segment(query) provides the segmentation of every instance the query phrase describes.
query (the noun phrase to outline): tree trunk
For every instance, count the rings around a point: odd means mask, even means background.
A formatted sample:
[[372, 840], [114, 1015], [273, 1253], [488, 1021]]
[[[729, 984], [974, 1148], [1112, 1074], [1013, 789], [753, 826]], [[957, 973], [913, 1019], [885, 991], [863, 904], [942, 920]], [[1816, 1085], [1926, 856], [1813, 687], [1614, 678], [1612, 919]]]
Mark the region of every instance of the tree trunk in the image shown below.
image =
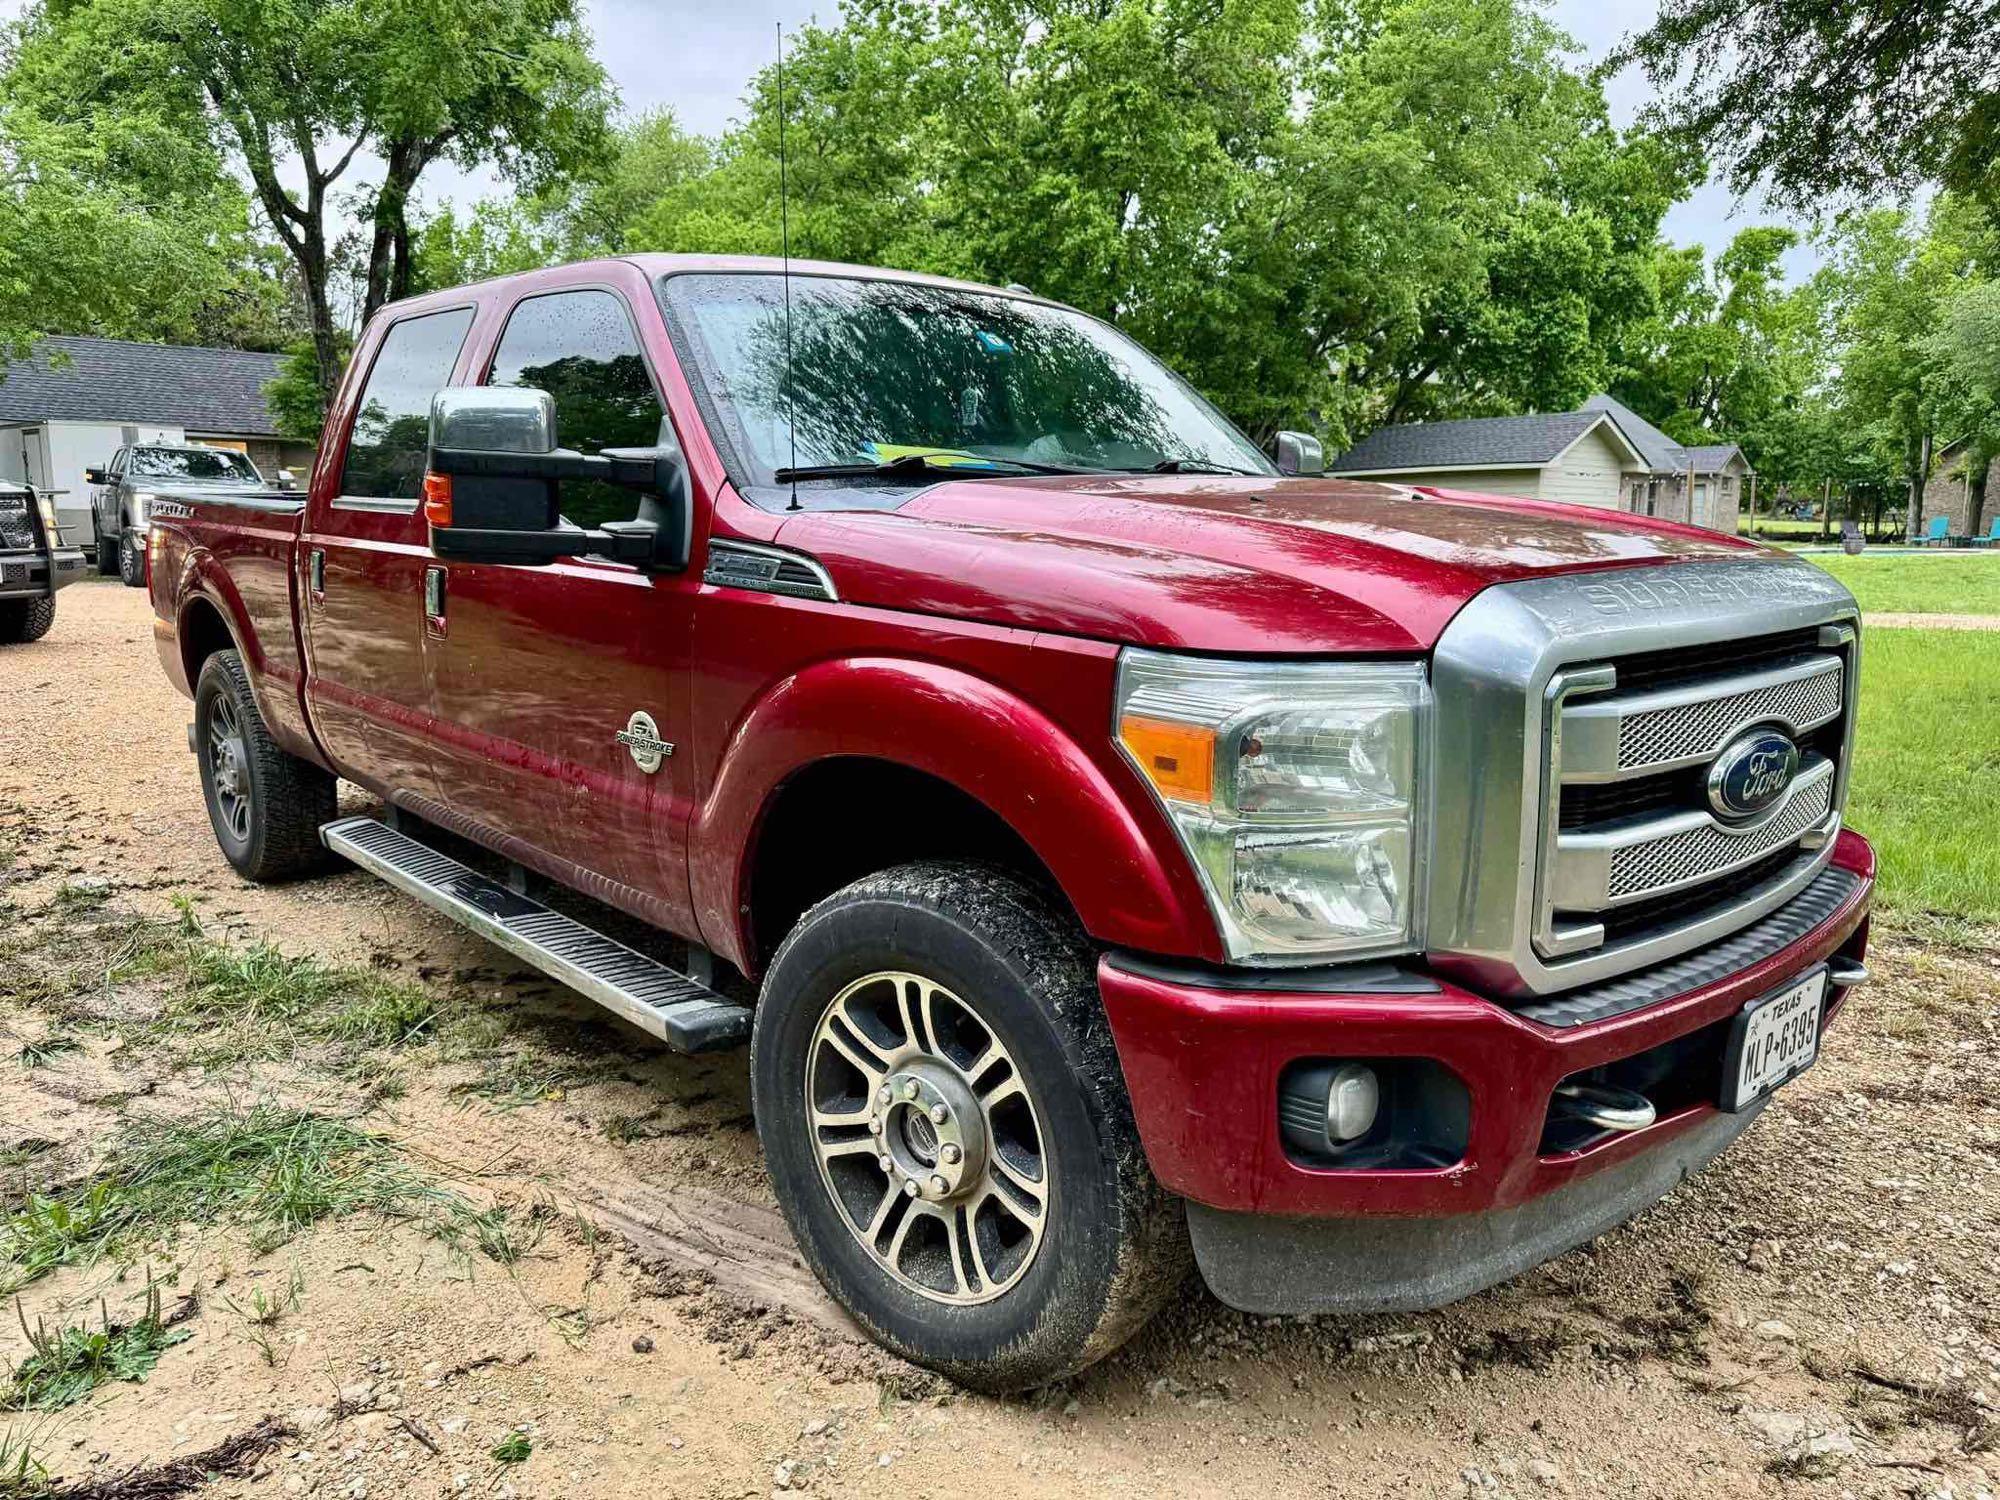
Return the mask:
[[1914, 542], [1919, 538], [1921, 529], [1923, 493], [1931, 465], [1932, 453], [1932, 435], [1925, 431], [1917, 447], [1917, 465], [1910, 477], [1906, 532], [1908, 541]]

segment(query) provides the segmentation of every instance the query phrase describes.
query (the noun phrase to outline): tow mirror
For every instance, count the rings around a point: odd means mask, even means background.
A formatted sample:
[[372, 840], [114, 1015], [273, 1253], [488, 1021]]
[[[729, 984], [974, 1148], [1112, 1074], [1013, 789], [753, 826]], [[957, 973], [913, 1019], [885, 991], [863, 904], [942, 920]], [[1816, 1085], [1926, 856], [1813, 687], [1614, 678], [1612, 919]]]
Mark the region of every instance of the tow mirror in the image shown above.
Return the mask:
[[[594, 456], [558, 447], [554, 399], [544, 391], [519, 387], [452, 387], [438, 391], [432, 403], [424, 504], [434, 552], [443, 559], [522, 564], [548, 563], [563, 557], [596, 554], [644, 566], [680, 568], [688, 561], [691, 506], [684, 462], [677, 448], [609, 449]], [[560, 488], [565, 480], [595, 480], [641, 491], [637, 518], [588, 531], [562, 521]]]
[[1323, 445], [1317, 437], [1301, 431], [1283, 430], [1275, 435], [1275, 460], [1280, 473], [1291, 476], [1317, 476], [1325, 473]]
[[102, 485], [110, 482], [105, 469], [94, 467], [87, 467], [84, 472], [86, 482], [95, 485]]

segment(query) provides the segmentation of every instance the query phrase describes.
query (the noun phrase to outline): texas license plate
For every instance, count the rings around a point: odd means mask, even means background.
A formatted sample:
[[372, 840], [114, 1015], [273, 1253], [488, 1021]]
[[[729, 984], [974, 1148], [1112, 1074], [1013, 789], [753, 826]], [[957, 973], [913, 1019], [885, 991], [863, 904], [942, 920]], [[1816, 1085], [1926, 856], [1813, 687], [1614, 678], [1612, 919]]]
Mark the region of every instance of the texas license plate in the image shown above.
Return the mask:
[[1827, 970], [1819, 969], [1780, 991], [1749, 1003], [1735, 1020], [1725, 1058], [1721, 1106], [1726, 1111], [1739, 1111], [1806, 1069], [1816, 1059], [1823, 1002], [1827, 984]]

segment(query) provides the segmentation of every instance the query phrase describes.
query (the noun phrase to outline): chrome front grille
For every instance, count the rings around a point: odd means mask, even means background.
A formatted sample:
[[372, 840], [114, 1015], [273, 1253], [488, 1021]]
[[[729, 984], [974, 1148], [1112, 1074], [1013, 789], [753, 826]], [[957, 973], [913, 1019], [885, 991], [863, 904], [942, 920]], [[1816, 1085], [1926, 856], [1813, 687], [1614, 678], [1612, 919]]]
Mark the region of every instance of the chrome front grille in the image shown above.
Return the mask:
[[[1490, 588], [1464, 608], [1440, 638], [1432, 659], [1437, 764], [1441, 767], [1433, 825], [1428, 956], [1439, 970], [1505, 997], [1553, 996], [1634, 976], [1746, 930], [1802, 893], [1830, 860], [1845, 798], [1860, 642], [1853, 599], [1839, 584], [1806, 562], [1766, 555], [1543, 577]], [[1726, 821], [1712, 812], [1707, 781], [1718, 755], [1746, 730], [1779, 727], [1800, 747], [1800, 765], [1778, 803], [1753, 822]]]
[[1618, 848], [1611, 857], [1606, 894], [1611, 905], [1671, 890], [1714, 877], [1753, 862], [1825, 821], [1831, 809], [1832, 763], [1821, 760], [1811, 787], [1799, 787], [1773, 819], [1748, 833], [1738, 834], [1705, 824]]
[[1624, 714], [1620, 722], [1617, 763], [1621, 770], [1650, 769], [1712, 756], [1743, 727], [1764, 722], [1780, 722], [1799, 732], [1836, 718], [1842, 707], [1842, 662], [1837, 656], [1815, 656], [1777, 681], [1714, 698]]

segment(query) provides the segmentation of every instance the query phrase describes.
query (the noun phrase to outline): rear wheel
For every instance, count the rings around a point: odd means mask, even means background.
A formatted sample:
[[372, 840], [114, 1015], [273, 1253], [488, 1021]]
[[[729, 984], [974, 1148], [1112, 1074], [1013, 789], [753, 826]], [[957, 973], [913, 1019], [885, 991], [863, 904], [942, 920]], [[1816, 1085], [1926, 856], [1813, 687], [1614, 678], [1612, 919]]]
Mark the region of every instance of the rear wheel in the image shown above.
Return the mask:
[[33, 599], [0, 601], [0, 644], [22, 644], [38, 640], [47, 634], [55, 619], [55, 598], [51, 595]]
[[333, 862], [318, 839], [318, 829], [336, 815], [336, 779], [320, 768], [287, 753], [272, 740], [259, 713], [239, 654], [231, 649], [210, 655], [200, 672], [195, 697], [195, 741], [204, 796], [218, 844], [233, 867], [252, 881], [269, 882], [317, 872]]
[[1092, 954], [1071, 921], [1031, 887], [991, 868], [923, 862], [859, 880], [809, 911], [775, 957], [759, 1006], [751, 1051], [756, 1119], [781, 1205], [808, 1261], [827, 1288], [891, 1350], [983, 1390], [1015, 1390], [1062, 1377], [1116, 1349], [1181, 1285], [1187, 1262], [1184, 1213], [1148, 1171], [1094, 985]]
[[145, 583], [145, 557], [139, 534], [134, 530], [128, 529], [121, 534], [118, 553], [118, 572], [123, 582], [129, 587], [143, 587]]

